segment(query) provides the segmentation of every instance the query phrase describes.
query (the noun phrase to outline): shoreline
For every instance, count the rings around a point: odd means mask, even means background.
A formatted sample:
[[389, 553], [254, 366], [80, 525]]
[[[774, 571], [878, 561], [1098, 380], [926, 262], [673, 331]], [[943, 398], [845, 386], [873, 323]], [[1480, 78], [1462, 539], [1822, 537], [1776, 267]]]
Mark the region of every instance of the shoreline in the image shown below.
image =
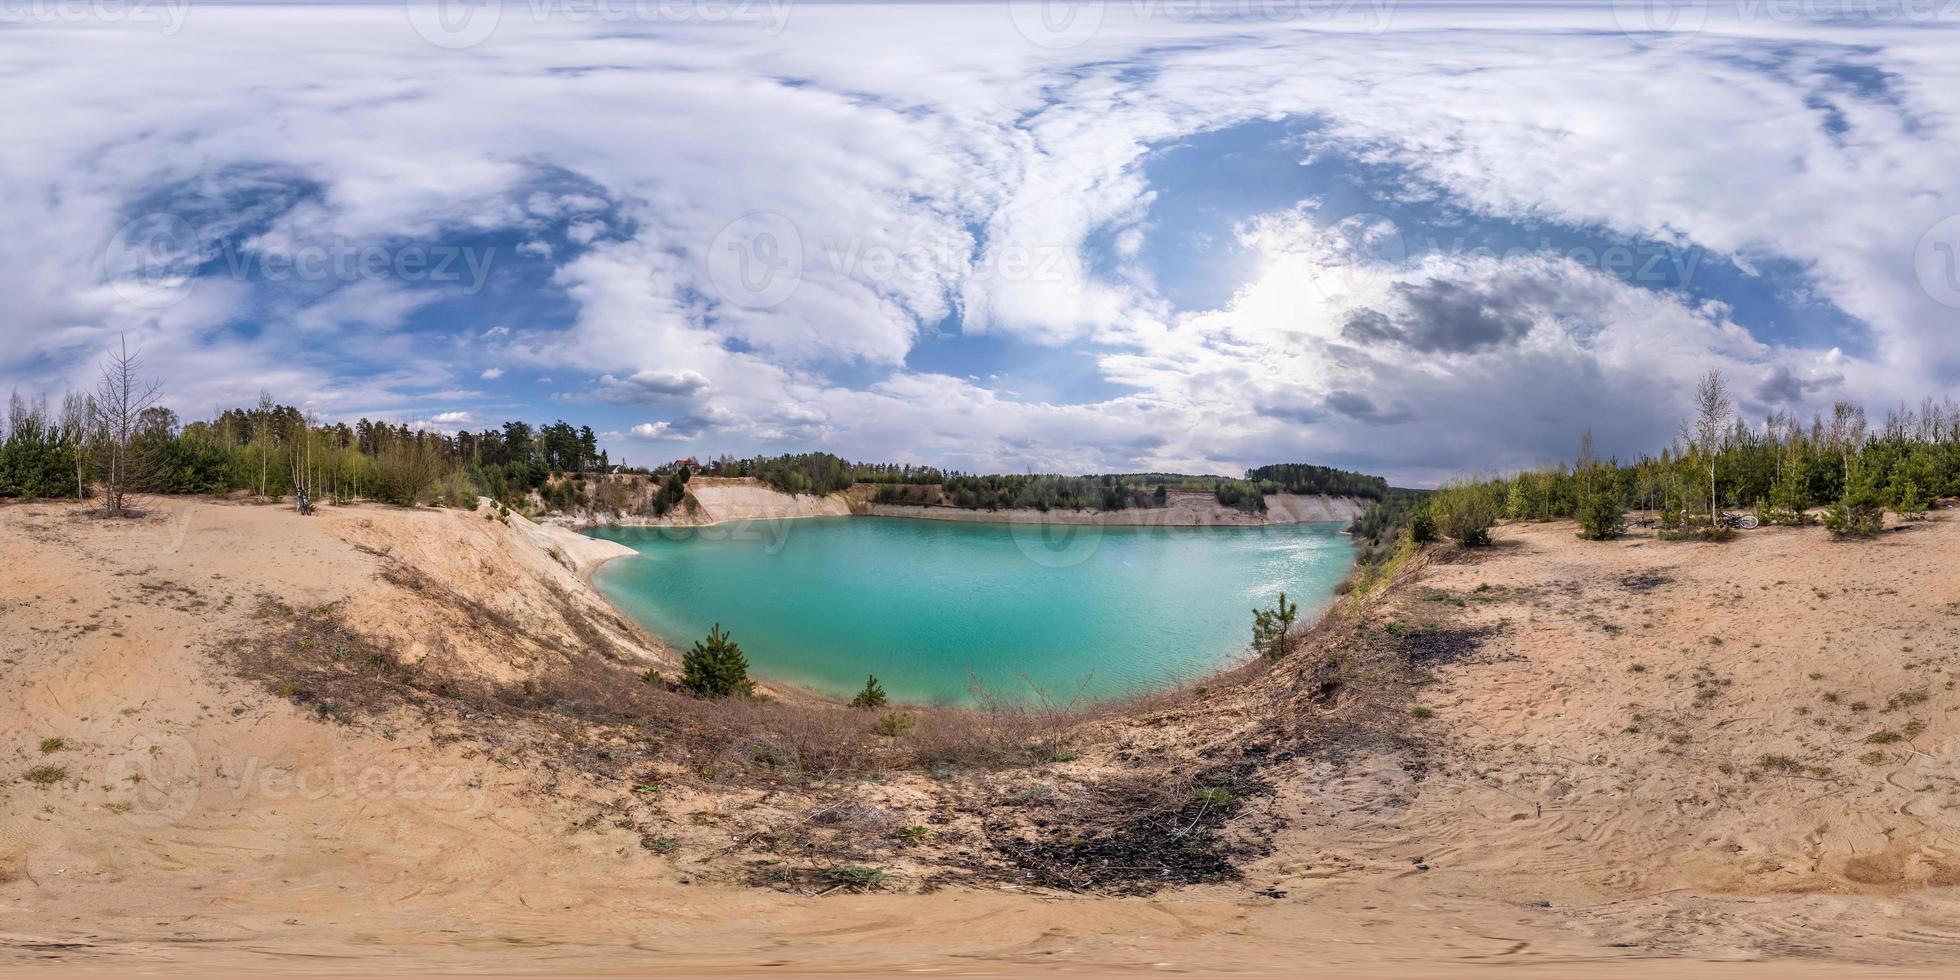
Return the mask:
[[1208, 527], [1251, 527], [1330, 522], [1349, 523], [1365, 513], [1370, 503], [1362, 498], [1316, 494], [1275, 493], [1264, 496], [1266, 510], [1254, 514], [1220, 505], [1212, 492], [1171, 490], [1162, 506], [1114, 510], [1006, 508], [970, 509], [937, 504], [881, 503], [874, 499], [879, 487], [868, 483], [825, 494], [783, 492], [749, 477], [698, 477], [689, 484], [687, 495], [675, 509], [661, 516], [631, 515], [617, 511], [605, 519], [577, 514], [539, 516], [537, 522], [571, 526], [580, 531], [596, 527], [711, 527], [742, 521], [769, 521], [819, 517], [878, 516], [905, 519], [1033, 525]]
[[[1226, 677], [1259, 662], [1260, 655], [1242, 646], [1230, 647], [1217, 664], [1186, 676], [1166, 676], [1162, 683], [1106, 696], [1085, 696], [1065, 702], [1072, 706], [1112, 705], [1175, 693], [1190, 688], [1214, 685]], [[644, 623], [619, 604], [595, 580], [600, 569], [617, 559], [644, 555], [639, 549], [622, 544], [623, 551], [615, 551], [593, 560], [579, 575], [593, 595], [615, 613], [678, 656], [685, 643], [666, 636]], [[702, 525], [587, 525], [574, 528], [560, 525], [559, 529], [589, 540], [617, 544], [589, 534], [602, 527], [670, 528], [681, 531], [754, 522], [792, 521], [813, 517], [885, 517], [896, 520], [918, 519], [898, 515], [866, 514], [835, 515], [814, 514], [791, 517], [730, 519]], [[767, 693], [791, 693], [797, 698], [847, 708], [852, 693], [831, 693], [804, 683], [757, 672], [750, 676]], [[1330, 588], [1295, 624], [1294, 635], [1306, 635], [1340, 609], [1342, 596]], [[946, 702], [906, 699], [893, 696], [888, 704], [895, 709], [971, 710], [978, 706], [967, 698]], [[1235, 530], [1348, 522], [1303, 520], [1260, 524], [1220, 525], [1163, 525], [1121, 524], [1100, 526], [1145, 528], [1150, 526], [1211, 527]], [[948, 523], [995, 523], [1004, 526], [1024, 526], [1028, 523], [960, 520]], [[1351, 549], [1344, 570], [1351, 574], [1356, 562]], [[1345, 526], [1334, 533], [1348, 537]]]

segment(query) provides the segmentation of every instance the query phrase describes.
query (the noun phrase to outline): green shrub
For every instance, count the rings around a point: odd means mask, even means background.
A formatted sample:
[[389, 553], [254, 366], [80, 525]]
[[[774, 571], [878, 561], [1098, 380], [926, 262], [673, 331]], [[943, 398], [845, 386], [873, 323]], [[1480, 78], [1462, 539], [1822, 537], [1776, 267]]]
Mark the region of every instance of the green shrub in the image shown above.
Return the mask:
[[753, 683], [747, 676], [747, 661], [739, 646], [716, 623], [705, 640], [696, 642], [690, 650], [683, 654], [683, 686], [698, 696], [710, 698], [722, 698], [738, 694], [747, 695], [753, 692]]
[[28, 782], [36, 785], [47, 786], [55, 784], [65, 780], [68, 776], [67, 770], [63, 767], [48, 765], [32, 767], [26, 771], [23, 778]]
[[900, 737], [915, 728], [916, 720], [909, 714], [900, 712], [884, 715], [873, 724], [872, 731], [876, 734], [888, 737]]
[[851, 707], [866, 710], [881, 708], [887, 704], [887, 696], [875, 675], [868, 675], [866, 686], [850, 701]]
[[1880, 533], [1883, 529], [1882, 498], [1873, 479], [1867, 471], [1862, 469], [1853, 475], [1842, 496], [1824, 513], [1823, 524], [1834, 537], [1854, 536], [1867, 537]]
[[1892, 489], [1892, 505], [1901, 517], [1908, 519], [1918, 519], [1923, 517], [1930, 506], [1929, 499], [1917, 482], [1909, 478], [1902, 478], [1894, 482]]
[[1409, 528], [1409, 536], [1411, 541], [1417, 544], [1424, 544], [1433, 541], [1436, 536], [1436, 526], [1433, 518], [1425, 508], [1417, 511], [1410, 519]]
[[1194, 795], [1198, 802], [1209, 808], [1222, 809], [1230, 808], [1236, 804], [1237, 800], [1235, 796], [1230, 790], [1220, 787], [1205, 787], [1197, 790]]
[[399, 443], [375, 459], [370, 496], [380, 502], [402, 506], [415, 506], [429, 498], [446, 466], [435, 450], [418, 440]]
[[1450, 482], [1437, 489], [1429, 498], [1428, 510], [1440, 533], [1464, 546], [1484, 546], [1490, 543], [1489, 530], [1498, 517], [1500, 509], [1495, 486], [1487, 483], [1463, 480]]
[[1604, 541], [1617, 537], [1621, 531], [1623, 511], [1617, 495], [1606, 492], [1594, 492], [1587, 495], [1580, 505], [1578, 517], [1580, 525], [1580, 537], [1587, 540]]

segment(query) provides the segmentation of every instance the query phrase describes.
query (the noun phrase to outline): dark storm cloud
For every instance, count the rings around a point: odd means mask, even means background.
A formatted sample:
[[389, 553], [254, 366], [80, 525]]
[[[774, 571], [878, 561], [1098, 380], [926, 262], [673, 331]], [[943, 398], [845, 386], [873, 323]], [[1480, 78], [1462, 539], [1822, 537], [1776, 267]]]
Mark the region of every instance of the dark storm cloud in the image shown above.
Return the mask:
[[1342, 327], [1343, 338], [1362, 344], [1393, 343], [1424, 353], [1470, 353], [1513, 344], [1530, 332], [1533, 324], [1532, 310], [1546, 299], [1547, 289], [1534, 282], [1489, 283], [1470, 286], [1447, 280], [1431, 279], [1421, 284], [1399, 283], [1394, 286], [1398, 309], [1394, 317], [1369, 307], [1350, 311]]
[[1377, 405], [1372, 398], [1362, 393], [1350, 391], [1334, 391], [1327, 396], [1324, 403], [1328, 409], [1359, 422], [1372, 425], [1390, 425], [1410, 421], [1414, 415], [1405, 408], [1385, 409]]
[[1828, 387], [1841, 381], [1843, 377], [1836, 375], [1827, 377], [1807, 379], [1799, 377], [1786, 366], [1778, 365], [1771, 368], [1761, 382], [1754, 388], [1753, 393], [1758, 400], [1769, 403], [1794, 403], [1802, 401], [1805, 396], [1814, 391]]

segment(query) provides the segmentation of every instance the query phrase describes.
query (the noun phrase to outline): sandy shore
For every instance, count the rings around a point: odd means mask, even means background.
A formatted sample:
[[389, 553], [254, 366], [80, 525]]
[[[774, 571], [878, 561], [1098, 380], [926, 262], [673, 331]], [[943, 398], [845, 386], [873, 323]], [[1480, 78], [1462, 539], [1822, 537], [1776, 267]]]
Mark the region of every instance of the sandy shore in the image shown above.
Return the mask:
[[[302, 519], [283, 508], [165, 499], [142, 521], [90, 522], [60, 503], [0, 505], [0, 968], [84, 971], [419, 972], [423, 971], [1117, 973], [1457, 976], [1473, 971], [1571, 976], [1949, 974], [1960, 958], [1960, 862], [1950, 818], [1960, 794], [1950, 757], [1960, 653], [1960, 525], [1949, 511], [1868, 544], [1833, 544], [1817, 529], [1764, 529], [1727, 544], [1576, 541], [1569, 524], [1505, 526], [1488, 552], [1434, 555], [1386, 595], [1365, 602], [1358, 636], [1481, 635], [1473, 655], [1437, 661], [1403, 737], [1325, 744], [1275, 768], [1257, 814], [1277, 835], [1238, 881], [1122, 898], [1016, 888], [927, 887], [904, 876], [874, 894], [793, 895], [741, 884], [748, 834], [813, 818], [763, 794], [733, 788], [647, 800], [415, 716], [343, 725], [232, 676], [213, 648], [297, 608], [333, 602], [422, 663], [519, 684], [563, 645], [515, 643], [481, 618], [659, 666], [669, 656], [614, 616], [581, 577], [614, 550], [569, 532], [455, 512], [356, 507]], [[1275, 691], [1259, 678], [1212, 698], [1084, 732], [1083, 758], [1043, 780], [1196, 741], [1197, 728], [1256, 711]], [[687, 847], [669, 857], [599, 815], [636, 806], [670, 823]], [[914, 806], [934, 784], [909, 777], [863, 790], [883, 808]], [[1300, 658], [1334, 657], [1342, 637], [1318, 636]]]

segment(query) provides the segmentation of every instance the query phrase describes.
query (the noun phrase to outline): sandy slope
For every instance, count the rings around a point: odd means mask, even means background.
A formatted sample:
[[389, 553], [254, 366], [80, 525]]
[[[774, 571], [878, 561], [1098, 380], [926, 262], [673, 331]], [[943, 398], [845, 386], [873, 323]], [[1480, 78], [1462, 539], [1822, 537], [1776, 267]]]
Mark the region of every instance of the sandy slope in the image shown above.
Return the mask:
[[1214, 494], [1178, 491], [1170, 494], [1165, 507], [1103, 511], [973, 510], [942, 506], [922, 506], [868, 503], [862, 509], [867, 513], [882, 516], [982, 523], [1049, 524], [1089, 524], [1115, 526], [1255, 526], [1321, 521], [1351, 521], [1365, 510], [1365, 504], [1357, 498], [1285, 494], [1267, 495], [1268, 511], [1263, 514], [1250, 514], [1219, 505]]
[[849, 515], [852, 511], [851, 502], [841, 493], [822, 495], [809, 494], [793, 495], [783, 493], [753, 480], [699, 477], [689, 482], [689, 493], [700, 504], [700, 511], [690, 519], [708, 524], [742, 520], [766, 520]]
[[620, 523], [655, 526], [703, 526], [739, 521], [775, 521], [860, 514], [917, 519], [972, 522], [1176, 526], [1243, 526], [1325, 521], [1350, 522], [1366, 509], [1365, 502], [1357, 498], [1316, 495], [1273, 494], [1265, 497], [1269, 510], [1264, 514], [1249, 514], [1219, 505], [1213, 493], [1172, 491], [1165, 507], [1104, 512], [1091, 510], [973, 510], [950, 507], [879, 504], [873, 499], [878, 487], [859, 483], [846, 491], [821, 495], [784, 493], [754, 479], [700, 476], [688, 482], [689, 501], [661, 518], [626, 518]]
[[[1867, 545], [1832, 545], [1816, 529], [1755, 532], [1730, 545], [1576, 542], [1568, 525], [1505, 527], [1490, 553], [1431, 563], [1369, 615], [1378, 630], [1407, 619], [1499, 628], [1471, 659], [1438, 667], [1419, 746], [1304, 760], [1286, 772], [1268, 806], [1290, 824], [1244, 882], [1120, 899], [962, 889], [810, 898], [708, 882], [706, 858], [656, 856], [605, 822], [582, 821], [535, 789], [541, 777], [440, 730], [332, 725], [229, 675], [206, 654], [211, 641], [257, 625], [263, 597], [297, 606], [341, 600], [430, 662], [489, 677], [522, 677], [570, 636], [657, 664], [666, 655], [607, 612], [579, 578], [607, 549], [558, 531], [452, 512], [346, 508], [305, 521], [280, 508], [164, 500], [148, 520], [103, 524], [76, 518], [64, 504], [0, 506], [0, 966], [105, 969], [684, 971], [714, 966], [780, 973], [853, 969], [983, 973], [1154, 971], [1439, 975], [1538, 966], [1550, 975], [1644, 975], [1693, 965], [1696, 974], [1842, 975], [1851, 963], [1945, 969], [1960, 961], [1953, 868], [1952, 674], [1960, 615], [1960, 525], [1949, 514]], [[534, 646], [497, 640], [468, 610], [541, 637]], [[47, 787], [15, 778], [38, 764], [67, 770]], [[1148, 725], [1111, 738], [1179, 738]]]

